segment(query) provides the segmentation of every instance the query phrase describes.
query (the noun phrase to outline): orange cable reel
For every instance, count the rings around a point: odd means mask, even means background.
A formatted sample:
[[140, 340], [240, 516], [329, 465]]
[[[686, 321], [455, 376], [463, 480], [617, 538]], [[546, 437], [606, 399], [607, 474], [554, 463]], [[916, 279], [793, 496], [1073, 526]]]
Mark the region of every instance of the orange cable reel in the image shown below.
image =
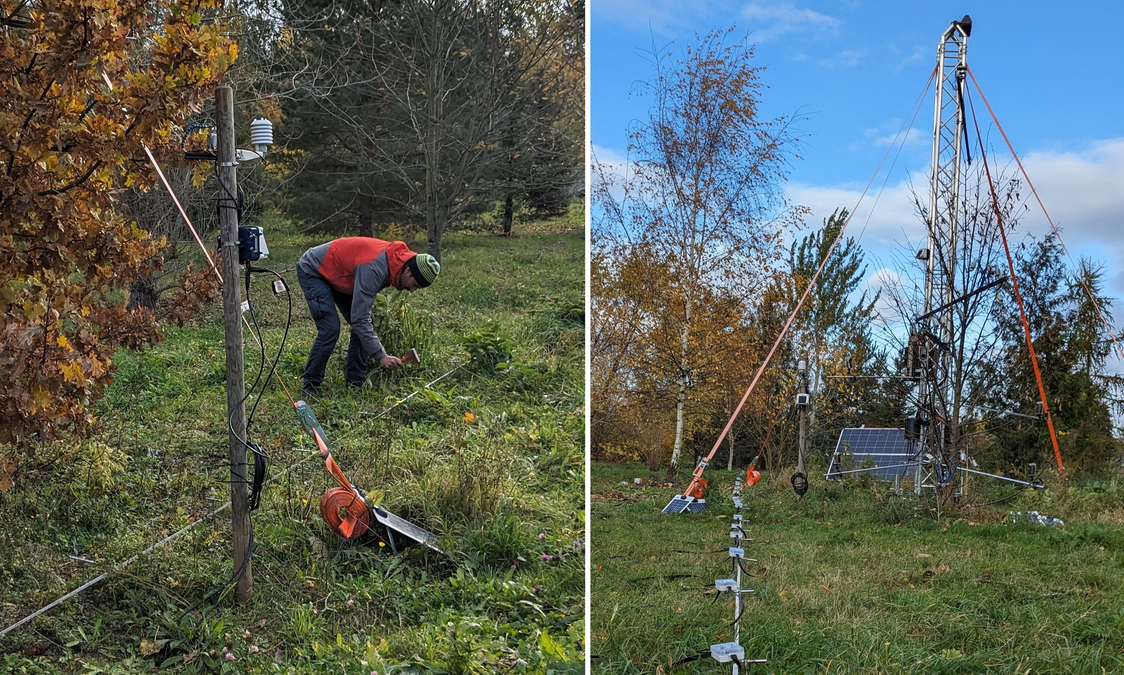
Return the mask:
[[745, 480], [747, 487], [751, 487], [757, 484], [761, 478], [761, 473], [752, 465], [748, 468], [747, 468]]
[[320, 500], [320, 513], [326, 524], [334, 531], [346, 539], [356, 539], [367, 533], [370, 528], [370, 513], [368, 507], [352, 490], [339, 487], [333, 487], [324, 492]]

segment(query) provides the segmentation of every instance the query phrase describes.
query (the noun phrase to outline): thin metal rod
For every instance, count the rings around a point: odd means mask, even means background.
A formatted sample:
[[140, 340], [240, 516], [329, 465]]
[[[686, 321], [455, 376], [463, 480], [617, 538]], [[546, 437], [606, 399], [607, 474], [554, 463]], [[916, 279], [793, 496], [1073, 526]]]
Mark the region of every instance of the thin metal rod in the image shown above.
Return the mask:
[[998, 475], [971, 469], [961, 466], [957, 466], [956, 468], [962, 471], [983, 476], [1006, 481], [1038, 489], [1044, 488], [1044, 485], [1040, 483], [1034, 483], [1020, 480]]
[[465, 364], [460, 364], [451, 370], [443, 374], [437, 378], [431, 381], [409, 395], [383, 410], [377, 414], [369, 411], [361, 411], [357, 414], [365, 416], [372, 416], [376, 419], [380, 418], [390, 411], [416, 396], [417, 394], [435, 384], [449, 375], [464, 367]]
[[921, 462], [908, 462], [900, 464], [888, 465], [864, 468], [852, 470], [831, 472], [825, 474], [826, 478], [842, 475], [881, 470], [889, 470], [893, 469], [919, 465]]
[[1002, 410], [976, 405], [967, 405], [966, 403], [965, 407], [992, 412], [1002, 415], [1019, 417], [1044, 421], [1044, 417], [1039, 415], [1033, 415], [1015, 412], [1008, 410]]
[[1003, 277], [965, 294], [957, 298], [942, 306], [932, 310], [926, 314], [920, 316], [915, 319], [916, 322], [922, 322], [934, 315], [949, 309], [959, 303], [997, 286], [1007, 281], [1007, 277]]
[[916, 380], [916, 377], [893, 375], [824, 375], [822, 379], [875, 379], [879, 380], [890, 379]]
[[[230, 507], [232, 503], [228, 502], [222, 506], [194, 521], [174, 533], [155, 543], [144, 550], [123, 562], [114, 565], [111, 569], [11, 625], [0, 632], [1, 637], [22, 626], [87, 589], [102, 581], [114, 572], [121, 570], [147, 554], [179, 537], [192, 529], [197, 525], [214, 517]], [[310, 456], [297, 461], [281, 472], [267, 479], [265, 485], [283, 476], [312, 457]]]

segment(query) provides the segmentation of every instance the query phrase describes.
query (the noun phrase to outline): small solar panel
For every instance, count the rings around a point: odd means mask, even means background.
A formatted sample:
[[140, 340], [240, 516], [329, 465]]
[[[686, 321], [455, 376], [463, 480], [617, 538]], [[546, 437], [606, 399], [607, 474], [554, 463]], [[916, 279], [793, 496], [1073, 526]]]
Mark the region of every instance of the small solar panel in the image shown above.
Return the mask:
[[662, 511], [663, 514], [681, 513], [686, 510], [693, 500], [688, 497], [684, 497], [680, 495], [676, 495]]
[[[827, 472], [829, 478], [838, 478], [868, 474], [882, 480], [893, 481], [902, 476], [912, 476], [917, 467], [909, 462], [916, 462], [916, 444], [905, 440], [904, 430], [899, 428], [848, 428], [842, 430]], [[837, 473], [870, 467], [872, 470], [856, 473]]]
[[708, 507], [705, 500], [700, 499], [691, 502], [687, 507], [687, 510], [693, 512], [699, 512], [706, 511]]

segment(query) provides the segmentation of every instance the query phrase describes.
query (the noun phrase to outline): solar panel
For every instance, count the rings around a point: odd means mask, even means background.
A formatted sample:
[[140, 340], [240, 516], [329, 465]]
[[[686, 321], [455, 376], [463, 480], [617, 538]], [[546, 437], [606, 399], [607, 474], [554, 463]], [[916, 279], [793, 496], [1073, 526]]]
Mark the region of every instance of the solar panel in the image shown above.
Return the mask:
[[[881, 480], [892, 481], [902, 476], [912, 476], [917, 466], [908, 462], [915, 461], [916, 444], [905, 441], [903, 428], [848, 428], [842, 430], [827, 472], [829, 478], [838, 478], [850, 475], [857, 476], [868, 474]], [[850, 471], [872, 467], [869, 471], [839, 474], [839, 472]]]
[[694, 501], [687, 506], [687, 510], [691, 512], [702, 512], [707, 510], [707, 505], [705, 500], [700, 499]]
[[691, 498], [678, 495], [676, 495], [662, 511], [663, 514], [681, 513], [687, 509], [692, 500]]

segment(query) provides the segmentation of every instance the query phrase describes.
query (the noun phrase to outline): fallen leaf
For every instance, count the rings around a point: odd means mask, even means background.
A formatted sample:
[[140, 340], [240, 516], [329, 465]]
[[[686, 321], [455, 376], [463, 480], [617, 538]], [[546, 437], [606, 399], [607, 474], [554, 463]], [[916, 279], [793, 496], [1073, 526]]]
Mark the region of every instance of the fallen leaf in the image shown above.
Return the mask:
[[161, 651], [165, 645], [170, 641], [166, 639], [159, 640], [142, 640], [140, 644], [140, 650], [143, 656], [150, 656]]
[[782, 596], [786, 595], [787, 593], [787, 589], [782, 587], [783, 588], [779, 591], [779, 595]]
[[822, 585], [820, 585], [820, 589], [823, 593], [830, 594], [831, 592], [826, 586]]
[[931, 558], [931, 554], [924, 553], [920, 553], [915, 557], [920, 558]]
[[949, 566], [945, 564], [940, 564], [936, 570], [936, 572], [941, 573], [950, 572], [951, 570]]

